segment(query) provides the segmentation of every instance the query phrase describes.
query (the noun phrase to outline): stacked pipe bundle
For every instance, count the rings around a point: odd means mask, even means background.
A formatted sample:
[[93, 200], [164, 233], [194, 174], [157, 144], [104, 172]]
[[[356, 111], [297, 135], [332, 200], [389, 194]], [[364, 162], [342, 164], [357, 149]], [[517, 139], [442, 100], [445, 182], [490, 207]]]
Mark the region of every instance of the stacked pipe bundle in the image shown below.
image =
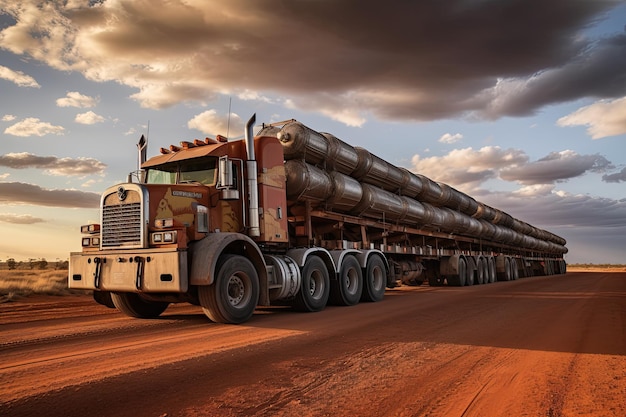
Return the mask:
[[317, 132], [296, 121], [292, 121], [279, 128], [272, 126], [264, 127], [257, 136], [276, 136], [283, 146], [287, 179], [287, 196], [292, 199], [307, 199], [323, 203], [325, 208], [354, 215], [403, 223], [411, 227], [435, 229], [447, 233], [453, 233], [516, 246], [526, 249], [562, 254], [568, 252], [563, 238], [519, 220], [502, 211], [482, 203], [448, 185], [434, 181], [422, 175], [412, 173], [406, 169], [392, 165], [363, 148], [351, 146], [331, 134]]

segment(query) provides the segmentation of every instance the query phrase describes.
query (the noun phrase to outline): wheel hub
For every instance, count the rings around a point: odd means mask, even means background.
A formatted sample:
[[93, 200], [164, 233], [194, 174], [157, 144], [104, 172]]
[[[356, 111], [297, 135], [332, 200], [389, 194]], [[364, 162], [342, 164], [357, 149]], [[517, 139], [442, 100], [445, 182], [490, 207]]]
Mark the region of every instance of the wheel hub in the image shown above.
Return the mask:
[[237, 276], [233, 276], [229, 279], [228, 288], [228, 299], [230, 304], [234, 306], [240, 304], [243, 299], [245, 295], [245, 286], [241, 278]]

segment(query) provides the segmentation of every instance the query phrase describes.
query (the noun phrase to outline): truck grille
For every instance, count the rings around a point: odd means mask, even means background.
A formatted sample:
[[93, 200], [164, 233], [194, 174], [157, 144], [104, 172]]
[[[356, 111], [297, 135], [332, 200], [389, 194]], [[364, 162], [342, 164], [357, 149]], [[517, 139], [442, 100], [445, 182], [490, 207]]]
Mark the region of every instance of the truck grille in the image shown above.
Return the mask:
[[117, 205], [104, 206], [102, 209], [102, 247], [131, 246], [142, 245], [141, 202], [125, 203]]

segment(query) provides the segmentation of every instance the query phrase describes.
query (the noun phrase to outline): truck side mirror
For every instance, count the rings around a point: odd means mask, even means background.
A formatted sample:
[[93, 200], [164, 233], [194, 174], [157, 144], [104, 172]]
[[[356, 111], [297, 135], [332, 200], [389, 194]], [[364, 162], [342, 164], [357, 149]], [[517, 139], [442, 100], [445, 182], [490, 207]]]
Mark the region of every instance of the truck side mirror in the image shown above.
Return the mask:
[[228, 158], [227, 156], [223, 156], [219, 158], [219, 163], [218, 167], [219, 171], [219, 180], [216, 188], [222, 190], [221, 198], [224, 200], [232, 200], [239, 199], [239, 192], [234, 186], [234, 174], [235, 170], [232, 162]]

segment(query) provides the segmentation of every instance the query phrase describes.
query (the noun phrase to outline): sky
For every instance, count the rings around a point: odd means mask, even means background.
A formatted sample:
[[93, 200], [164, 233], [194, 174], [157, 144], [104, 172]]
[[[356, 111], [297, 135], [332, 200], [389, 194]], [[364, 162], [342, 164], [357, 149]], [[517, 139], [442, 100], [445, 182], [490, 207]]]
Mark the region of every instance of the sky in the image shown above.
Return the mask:
[[51, 261], [69, 259], [69, 252], [80, 250], [80, 225], [99, 221], [99, 195], [109, 186], [125, 181], [129, 172], [137, 170], [137, 143], [142, 133], [148, 137], [148, 157], [173, 143], [221, 134], [235, 140], [242, 136], [245, 122], [255, 112], [259, 124], [295, 118], [315, 130], [329, 132], [352, 145], [363, 147], [389, 162], [447, 184], [513, 216], [567, 239], [568, 263], [626, 263], [626, 1], [603, 0], [433, 0], [380, 2], [367, 0], [146, 0], [56, 1], [0, 0], [0, 260], [42, 258]]

